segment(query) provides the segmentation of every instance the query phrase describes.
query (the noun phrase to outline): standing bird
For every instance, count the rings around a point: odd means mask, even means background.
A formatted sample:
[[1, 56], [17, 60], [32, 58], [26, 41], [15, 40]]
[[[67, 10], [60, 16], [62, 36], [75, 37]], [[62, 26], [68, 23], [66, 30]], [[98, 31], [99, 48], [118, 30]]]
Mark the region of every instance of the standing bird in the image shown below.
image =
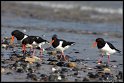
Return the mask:
[[57, 38], [57, 35], [53, 35], [52, 40], [50, 43], [56, 50], [61, 52], [61, 58], [59, 59], [61, 59], [63, 55], [64, 59], [65, 61], [66, 59], [64, 54], [64, 50], [68, 49], [70, 46], [75, 44], [75, 42], [71, 42], [60, 39]]
[[96, 42], [93, 43], [93, 47], [96, 47], [97, 44], [98, 49], [103, 53], [101, 54], [102, 56], [98, 61], [99, 64], [102, 59], [105, 52], [106, 55], [108, 55], [108, 65], [110, 61], [110, 55], [115, 53], [118, 52], [120, 53], [121, 51], [115, 48], [110, 42], [104, 41], [104, 39], [102, 38], [98, 38], [97, 37]]
[[[35, 46], [39, 46], [37, 47], [40, 49], [41, 57], [42, 55], [43, 50], [41, 46], [44, 44], [48, 43], [48, 44], [50, 43], [46, 40], [45, 40], [38, 36], [29, 36], [23, 40], [22, 43], [23, 46], [22, 47], [25, 52], [26, 46], [27, 44]], [[34, 56], [34, 53], [33, 54]]]
[[[33, 48], [32, 45], [34, 45], [38, 46], [41, 50], [41, 55], [42, 53], [43, 48], [42, 50], [41, 46], [42, 45], [46, 43], [50, 43], [46, 40], [45, 40], [38, 36], [29, 36], [18, 30], [14, 30], [11, 34], [12, 35], [11, 40], [11, 44], [13, 44], [14, 38], [15, 36], [17, 39], [17, 40], [21, 41], [22, 45], [22, 51], [25, 52], [26, 50], [26, 46], [27, 44], [31, 45], [31, 50]], [[34, 54], [34, 53], [33, 52], [33, 54]]]
[[13, 44], [15, 38], [15, 36], [17, 40], [22, 42], [24, 39], [28, 37], [28, 35], [27, 35], [22, 32], [18, 30], [14, 30], [13, 32], [12, 30], [11, 36], [12, 34], [10, 44]]

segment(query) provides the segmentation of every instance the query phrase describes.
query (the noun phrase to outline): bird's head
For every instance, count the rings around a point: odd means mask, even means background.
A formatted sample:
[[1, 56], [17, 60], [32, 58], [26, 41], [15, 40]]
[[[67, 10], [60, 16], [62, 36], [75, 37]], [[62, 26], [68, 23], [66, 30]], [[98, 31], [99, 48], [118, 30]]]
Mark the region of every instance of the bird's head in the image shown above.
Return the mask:
[[103, 38], [97, 38], [96, 40], [92, 45], [92, 47], [96, 47], [98, 43], [104, 43], [105, 42]]
[[10, 40], [10, 44], [13, 44], [14, 40], [14, 39], [17, 35], [17, 34], [21, 32], [19, 30], [15, 30], [10, 34], [12, 35]]
[[57, 39], [57, 35], [55, 33], [52, 37], [52, 39], [50, 43], [52, 45], [53, 42]]

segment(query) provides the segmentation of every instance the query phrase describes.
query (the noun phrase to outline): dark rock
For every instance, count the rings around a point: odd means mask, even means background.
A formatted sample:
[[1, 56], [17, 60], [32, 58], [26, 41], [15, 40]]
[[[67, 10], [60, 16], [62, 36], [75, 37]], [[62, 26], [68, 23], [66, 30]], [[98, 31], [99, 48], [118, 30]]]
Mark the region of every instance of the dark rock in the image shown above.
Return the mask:
[[117, 79], [122, 79], [123, 78], [123, 74], [122, 71], [119, 71], [118, 75], [116, 75]]
[[77, 76], [78, 75], [78, 71], [77, 70], [74, 74], [74, 76]]
[[63, 74], [60, 75], [62, 79], [65, 79], [66, 76]]
[[44, 81], [48, 81], [48, 76], [46, 74], [42, 74], [40, 75], [41, 79], [40, 80]]
[[57, 61], [55, 62], [59, 61], [55, 58], [50, 58], [46, 61]]
[[47, 75], [45, 74], [41, 74], [40, 77], [47, 77]]
[[41, 64], [37, 62], [35, 62], [37, 70], [39, 67], [41, 67]]
[[109, 73], [104, 73], [104, 75], [102, 75], [103, 80], [108, 81], [109, 81], [109, 82], [114, 80], [114, 77]]
[[78, 71], [80, 69], [77, 67], [75, 67], [71, 70], [74, 71]]
[[65, 64], [65, 62], [59, 62], [55, 65], [60, 66], [64, 66]]
[[86, 60], [82, 59], [76, 59], [75, 61], [78, 62], [82, 62]]
[[80, 52], [76, 52], [74, 53], [78, 53]]
[[12, 72], [8, 72], [5, 74], [9, 75], [13, 73]]
[[61, 71], [66, 72], [68, 72], [68, 69], [66, 68], [62, 68]]
[[75, 79], [75, 82], [81, 82], [81, 80], [77, 79]]
[[99, 76], [97, 75], [96, 74], [92, 72], [88, 72], [89, 79], [90, 78], [97, 78]]
[[84, 77], [82, 81], [85, 82], [89, 82], [91, 80], [89, 79], [90, 78]]
[[56, 62], [55, 61], [51, 61], [47, 64], [52, 65], [56, 65]]
[[33, 80], [37, 81], [38, 79], [36, 75], [32, 73], [28, 73], [27, 75], [27, 79], [31, 78]]
[[5, 64], [5, 60], [1, 60], [1, 63], [4, 64]]
[[51, 75], [48, 77], [49, 81], [52, 81], [53, 82], [57, 80], [55, 75]]
[[109, 61], [112, 62], [118, 62], [115, 60], [111, 60], [113, 61]]
[[21, 73], [25, 72], [24, 71], [22, 68], [18, 68], [16, 71], [16, 72]]
[[28, 72], [33, 73], [35, 72], [32, 68], [28, 68]]

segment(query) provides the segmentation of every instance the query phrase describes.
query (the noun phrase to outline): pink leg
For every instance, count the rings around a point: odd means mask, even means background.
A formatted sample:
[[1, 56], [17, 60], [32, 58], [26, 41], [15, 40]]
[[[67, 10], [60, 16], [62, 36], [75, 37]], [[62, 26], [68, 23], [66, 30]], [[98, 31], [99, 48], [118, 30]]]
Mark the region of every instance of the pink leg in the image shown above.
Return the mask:
[[35, 49], [33, 49], [33, 53], [32, 56], [36, 55], [35, 54]]
[[42, 58], [43, 49], [41, 47], [40, 52], [40, 57]]
[[32, 45], [30, 49], [31, 52], [34, 51]]
[[66, 60], [64, 53], [65, 52], [62, 52], [62, 57], [63, 55], [65, 62]]
[[102, 55], [98, 61], [99, 64], [100, 62], [103, 58], [103, 52]]
[[61, 52], [60, 59], [61, 61], [63, 54]]
[[108, 55], [108, 65], [110, 62], [110, 55]]

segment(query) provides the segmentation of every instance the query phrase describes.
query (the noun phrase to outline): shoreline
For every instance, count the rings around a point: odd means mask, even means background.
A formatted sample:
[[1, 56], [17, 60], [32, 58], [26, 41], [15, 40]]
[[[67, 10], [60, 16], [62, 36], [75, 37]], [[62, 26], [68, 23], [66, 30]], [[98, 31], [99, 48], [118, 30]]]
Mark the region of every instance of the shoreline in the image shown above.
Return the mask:
[[[73, 21], [71, 22], [82, 22], [97, 23], [120, 23], [120, 25], [123, 21], [123, 18], [120, 16], [122, 15], [118, 16], [114, 14], [103, 14], [95, 12], [80, 11], [76, 9], [72, 9], [68, 11], [69, 10], [63, 9], [56, 9], [44, 7], [38, 5], [24, 4], [17, 3], [13, 2], [1, 2], [1, 11], [2, 11], [1, 15], [8, 14], [8, 13], [11, 14], [18, 16], [24, 17], [27, 18], [44, 19], [45, 19], [53, 21], [59, 20], [67, 22], [69, 21], [69, 22]], [[98, 19], [99, 14], [100, 16]]]

